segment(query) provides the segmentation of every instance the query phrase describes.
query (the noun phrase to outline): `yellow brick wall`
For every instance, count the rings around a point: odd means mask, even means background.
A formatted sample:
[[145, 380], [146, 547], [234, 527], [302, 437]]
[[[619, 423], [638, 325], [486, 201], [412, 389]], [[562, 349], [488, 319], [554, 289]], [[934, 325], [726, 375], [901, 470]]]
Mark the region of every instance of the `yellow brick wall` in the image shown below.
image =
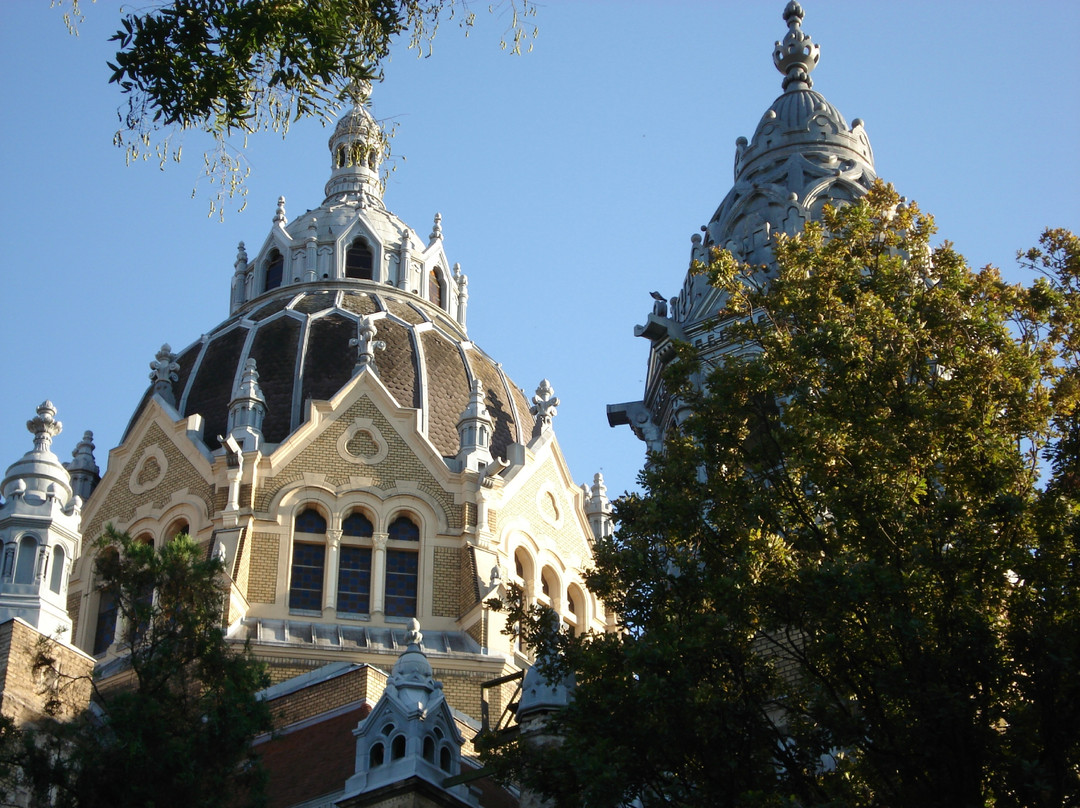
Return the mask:
[[[384, 490], [395, 488], [400, 480], [415, 482], [419, 489], [440, 505], [451, 530], [460, 530], [462, 525], [461, 507], [454, 504], [452, 495], [442, 488], [374, 404], [365, 395], [331, 423], [284, 468], [272, 477], [267, 478], [256, 494], [255, 510], [266, 511], [275, 494], [288, 484], [300, 480], [305, 472], [323, 474], [327, 485], [335, 487], [348, 484], [352, 476], [370, 476], [374, 487]], [[358, 418], [369, 418], [387, 442], [388, 455], [376, 465], [360, 465], [347, 461], [338, 453], [337, 442], [342, 434]]]
[[274, 604], [276, 597], [278, 562], [280, 540], [277, 534], [254, 532], [250, 547], [250, 567], [248, 575], [247, 598], [250, 603], [261, 603]]
[[366, 699], [372, 703], [376, 702], [385, 687], [386, 675], [368, 666], [363, 666], [328, 680], [272, 700], [269, 704], [274, 720], [275, 727], [280, 728], [357, 701]]
[[[102, 534], [106, 522], [127, 523], [133, 519], [137, 507], [149, 503], [155, 509], [162, 509], [168, 504], [176, 491], [187, 489], [189, 493], [203, 500], [208, 516], [214, 513], [214, 486], [206, 480], [158, 425], [154, 423], [150, 425], [143, 439], [131, 454], [107, 491], [96, 490], [92, 503], [96, 504], [98, 497], [105, 496], [100, 506], [96, 507], [90, 522], [83, 529], [84, 540], [90, 543]], [[152, 489], [139, 494], [132, 493], [129, 487], [129, 478], [142, 457], [143, 450], [150, 445], [157, 445], [165, 456], [168, 467], [162, 480]]]
[[[25, 624], [13, 619], [0, 625], [0, 712], [18, 723], [34, 720], [44, 715], [47, 701], [55, 699], [57, 711], [53, 714], [60, 719], [70, 718], [84, 710], [89, 704], [92, 690], [91, 679], [93, 660], [39, 633]], [[39, 651], [53, 660], [49, 667], [34, 671], [34, 663]]]
[[432, 614], [437, 617], [459, 617], [459, 596], [458, 587], [461, 576], [460, 571], [461, 551], [457, 548], [442, 547], [436, 546], [434, 550], [433, 589]]
[[463, 615], [475, 605], [478, 595], [475, 556], [471, 547], [461, 547], [460, 554], [458, 589], [459, 602], [458, 607], [458, 614]]
[[[587, 524], [583, 527], [577, 516], [573, 498], [577, 489], [569, 490], [562, 484], [560, 472], [555, 468], [555, 461], [549, 456], [511, 500], [504, 505], [503, 516], [521, 518], [533, 526], [538, 533], [551, 536], [555, 541], [558, 551], [564, 556], [577, 556], [587, 565], [591, 555], [591, 548], [586, 537]], [[556, 494], [556, 501], [561, 517], [558, 528], [542, 514], [538, 496], [545, 483], [550, 483], [550, 490]]]

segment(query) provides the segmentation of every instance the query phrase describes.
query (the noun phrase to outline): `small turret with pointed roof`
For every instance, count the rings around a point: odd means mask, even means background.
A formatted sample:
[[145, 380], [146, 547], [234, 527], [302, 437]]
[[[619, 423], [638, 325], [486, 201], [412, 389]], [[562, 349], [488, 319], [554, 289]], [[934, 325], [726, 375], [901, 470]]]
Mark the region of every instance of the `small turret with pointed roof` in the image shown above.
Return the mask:
[[345, 795], [335, 803], [342, 808], [391, 804], [384, 801], [388, 789], [409, 789], [429, 795], [437, 795], [439, 805], [476, 806], [477, 800], [464, 785], [443, 786], [445, 780], [460, 773], [461, 747], [464, 741], [443, 694], [441, 682], [434, 679], [433, 670], [423, 650], [419, 621], [413, 618], [406, 636], [407, 647], [395, 663], [379, 702], [353, 732], [357, 740], [355, 773], [345, 783]]
[[73, 492], [69, 473], [51, 450], [52, 439], [62, 431], [62, 424], [56, 417], [57, 410], [49, 400], [38, 406], [36, 416], [27, 422], [27, 428], [34, 435], [33, 449], [9, 467], [0, 486], [6, 500], [0, 507], [0, 623], [16, 616], [47, 636], [62, 636], [69, 643], [72, 624], [67, 612], [67, 588], [72, 561], [77, 557], [81, 544], [80, 530], [82, 497]]

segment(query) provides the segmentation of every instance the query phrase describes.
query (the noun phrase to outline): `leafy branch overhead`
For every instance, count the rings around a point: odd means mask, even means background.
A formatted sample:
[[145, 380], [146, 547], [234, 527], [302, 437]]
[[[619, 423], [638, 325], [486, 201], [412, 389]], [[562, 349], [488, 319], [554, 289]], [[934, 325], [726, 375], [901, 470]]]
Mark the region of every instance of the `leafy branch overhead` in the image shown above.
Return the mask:
[[[351, 87], [377, 79], [395, 37], [405, 37], [409, 48], [424, 53], [444, 21], [455, 21], [468, 32], [476, 22], [466, 0], [175, 0], [124, 13], [114, 40], [119, 49], [110, 65], [111, 79], [127, 97], [114, 142], [127, 152], [129, 161], [155, 155], [161, 163], [180, 159], [181, 148], [170, 140], [177, 131], [199, 130], [212, 136], [215, 145], [207, 158], [207, 173], [223, 184], [218, 197], [243, 192], [244, 164], [238, 152], [227, 147], [228, 137], [269, 130], [286, 134], [291, 123], [307, 116], [327, 122], [340, 108]], [[508, 0], [488, 7], [492, 13], [510, 11], [501, 46], [519, 54], [537, 33], [524, 27], [536, 11], [530, 0]], [[81, 16], [79, 0], [71, 0], [70, 12], [63, 15], [70, 28]], [[156, 143], [155, 132], [165, 132]]]

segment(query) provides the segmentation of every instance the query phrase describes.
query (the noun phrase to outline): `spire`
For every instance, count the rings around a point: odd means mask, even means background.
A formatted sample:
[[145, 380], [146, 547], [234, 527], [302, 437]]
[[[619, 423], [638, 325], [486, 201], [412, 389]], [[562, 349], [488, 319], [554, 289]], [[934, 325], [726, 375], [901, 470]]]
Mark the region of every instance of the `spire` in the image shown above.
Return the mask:
[[785, 91], [803, 90], [812, 88], [813, 82], [809, 75], [817, 65], [820, 54], [820, 46], [811, 42], [811, 37], [800, 29], [804, 14], [800, 3], [790, 0], [784, 10], [783, 17], [789, 29], [783, 40], [775, 43], [773, 58], [775, 66], [785, 76], [782, 86]]
[[93, 433], [87, 429], [72, 453], [73, 459], [65, 465], [71, 477], [72, 490], [85, 501], [93, 491], [100, 479], [100, 470], [95, 460], [94, 453]]
[[484, 403], [480, 380], [474, 378], [471, 384], [469, 402], [465, 410], [460, 414], [457, 424], [459, 439], [459, 450], [458, 457], [463, 469], [480, 471], [493, 461], [490, 452], [490, 440], [493, 428], [493, 422]]
[[607, 495], [607, 489], [601, 472], [594, 475], [594, 480], [591, 489], [587, 486], [583, 486], [585, 495], [585, 511], [596, 540], [611, 535], [612, 531], [612, 507]]
[[229, 406], [228, 431], [247, 452], [257, 449], [262, 441], [262, 426], [266, 411], [265, 399], [258, 382], [259, 374], [256, 368], [256, 360], [250, 357], [246, 360], [241, 378], [237, 384]]

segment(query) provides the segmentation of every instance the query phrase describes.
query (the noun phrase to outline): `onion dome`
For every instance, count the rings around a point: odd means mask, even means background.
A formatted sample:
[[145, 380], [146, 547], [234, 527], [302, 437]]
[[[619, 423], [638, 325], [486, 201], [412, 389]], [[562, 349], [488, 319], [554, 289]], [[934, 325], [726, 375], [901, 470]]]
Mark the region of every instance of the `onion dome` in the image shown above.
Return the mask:
[[[799, 233], [807, 221], [819, 217], [824, 205], [853, 201], [865, 193], [875, 179], [872, 150], [861, 119], [855, 119], [850, 127], [842, 114], [817, 91], [810, 76], [819, 61], [820, 49], [801, 28], [804, 14], [800, 3], [790, 0], [782, 15], [789, 29], [783, 40], [775, 43], [772, 62], [783, 75], [783, 91], [763, 115], [750, 141], [741, 136], [736, 142], [733, 185], [706, 227], [704, 243], [697, 235], [693, 240], [691, 260], [707, 260], [706, 248], [715, 245], [731, 250], [739, 259], [758, 264], [771, 264], [771, 237], [774, 232]], [[683, 323], [700, 322], [715, 315], [716, 299], [709, 291], [706, 277], [690, 277], [674, 307], [673, 318]]]
[[851, 163], [862, 162], [872, 169], [874, 157], [860, 120], [850, 129], [842, 114], [819, 93], [812, 90], [813, 82], [810, 75], [818, 63], [821, 49], [800, 29], [804, 14], [800, 4], [792, 0], [784, 10], [784, 19], [790, 28], [783, 41], [776, 43], [773, 54], [774, 64], [784, 76], [782, 84], [784, 92], [765, 113], [748, 145], [741, 138], [736, 156], [735, 181], [752, 178], [757, 170], [771, 164], [783, 156], [797, 152], [819, 155], [833, 168], [843, 162]]
[[34, 448], [9, 467], [0, 486], [0, 490], [5, 498], [9, 498], [15, 493], [33, 492], [42, 497], [49, 496], [65, 504], [71, 499], [72, 491], [69, 473], [54, 453], [50, 450], [52, 439], [62, 431], [62, 423], [55, 418], [57, 410], [50, 401], [45, 401], [37, 409], [37, 416], [27, 422], [27, 428], [34, 436]]
[[174, 407], [180, 416], [202, 415], [206, 445], [217, 449], [217, 436], [228, 434], [230, 405], [235, 411], [246, 371], [257, 366], [261, 444], [282, 443], [307, 418], [307, 401], [331, 399], [356, 374], [371, 370], [401, 406], [421, 410], [420, 428], [445, 459], [459, 455], [458, 420], [469, 405], [472, 385], [479, 383], [491, 422], [490, 451], [493, 457], [506, 457], [508, 445], [529, 440], [533, 424], [529, 402], [496, 362], [469, 340], [465, 326], [467, 278], [445, 254], [442, 217], [436, 213], [430, 237], [425, 238], [382, 205], [376, 145], [383, 135], [368, 110], [358, 103], [339, 123], [329, 143], [333, 163], [325, 201], [318, 207], [289, 221], [283, 198], [278, 201], [268, 236], [252, 257], [242, 242], [234, 266], [229, 317], [176, 355], [165, 348], [154, 365], [154, 386], [146, 393], [135, 418], [154, 394]]

